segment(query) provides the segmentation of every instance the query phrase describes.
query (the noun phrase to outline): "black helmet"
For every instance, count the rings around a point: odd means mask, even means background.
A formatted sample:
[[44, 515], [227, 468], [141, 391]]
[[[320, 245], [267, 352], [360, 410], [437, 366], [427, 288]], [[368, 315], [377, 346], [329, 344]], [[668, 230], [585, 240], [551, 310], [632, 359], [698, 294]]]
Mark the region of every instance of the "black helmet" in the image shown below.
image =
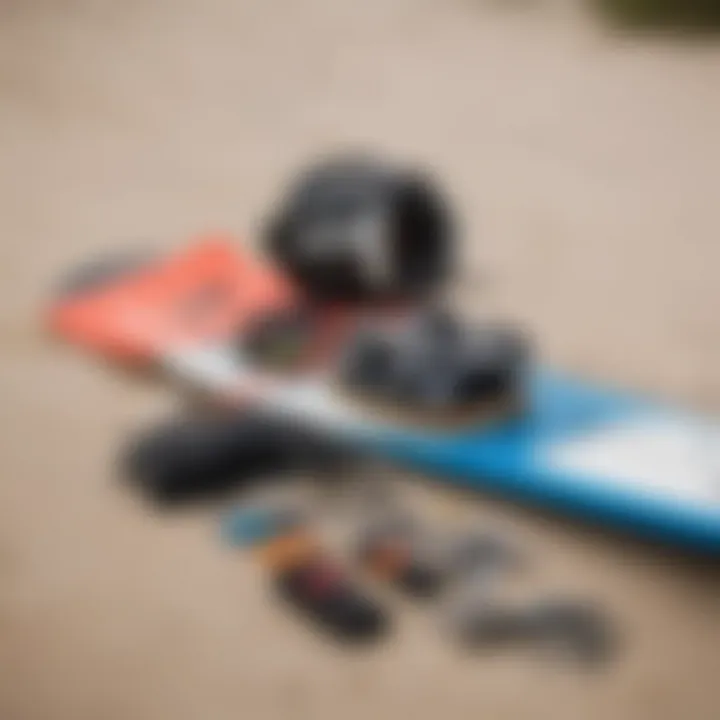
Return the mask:
[[438, 189], [428, 176], [418, 171], [396, 167], [368, 157], [340, 157], [328, 160], [304, 172], [292, 185], [266, 228], [265, 239], [269, 254], [312, 297], [324, 300], [378, 300], [425, 297], [444, 281], [450, 269], [453, 239], [449, 210]]

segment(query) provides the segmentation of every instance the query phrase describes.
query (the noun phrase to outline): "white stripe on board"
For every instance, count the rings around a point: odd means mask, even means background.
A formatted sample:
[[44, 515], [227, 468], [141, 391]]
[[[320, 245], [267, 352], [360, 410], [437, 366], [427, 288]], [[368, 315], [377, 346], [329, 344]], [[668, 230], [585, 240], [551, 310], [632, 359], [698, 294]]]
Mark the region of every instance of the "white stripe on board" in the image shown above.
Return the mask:
[[663, 417], [653, 415], [624, 420], [602, 428], [591, 433], [552, 443], [543, 454], [543, 458], [554, 469], [630, 486], [642, 491], [665, 494], [680, 500], [690, 499], [720, 506], [720, 427], [690, 419]]

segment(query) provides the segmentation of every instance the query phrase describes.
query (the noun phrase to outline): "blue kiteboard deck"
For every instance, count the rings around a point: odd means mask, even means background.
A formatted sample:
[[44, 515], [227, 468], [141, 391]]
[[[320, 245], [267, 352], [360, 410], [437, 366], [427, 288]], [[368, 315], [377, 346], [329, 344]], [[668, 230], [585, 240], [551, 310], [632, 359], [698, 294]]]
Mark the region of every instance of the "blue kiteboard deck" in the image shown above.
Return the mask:
[[374, 433], [370, 443], [399, 462], [462, 485], [557, 509], [569, 514], [659, 540], [706, 552], [720, 553], [720, 424], [709, 418], [703, 418], [618, 390], [611, 390], [555, 371], [541, 370], [531, 380], [531, 401], [528, 415], [499, 424], [443, 434], [407, 431]]
[[244, 365], [233, 350], [215, 347], [168, 357], [168, 368], [175, 374], [210, 388], [246, 399], [253, 396], [263, 405], [294, 416], [298, 421], [340, 436], [374, 453], [442, 480], [557, 509], [574, 516], [700, 551], [720, 554], [720, 425], [714, 419], [701, 417], [619, 390], [611, 390], [553, 370], [539, 369], [529, 380], [529, 410], [521, 417], [491, 425], [440, 430], [403, 426], [379, 415], [378, 411], [360, 407], [333, 391], [331, 381], [321, 374], [304, 380], [276, 383]]

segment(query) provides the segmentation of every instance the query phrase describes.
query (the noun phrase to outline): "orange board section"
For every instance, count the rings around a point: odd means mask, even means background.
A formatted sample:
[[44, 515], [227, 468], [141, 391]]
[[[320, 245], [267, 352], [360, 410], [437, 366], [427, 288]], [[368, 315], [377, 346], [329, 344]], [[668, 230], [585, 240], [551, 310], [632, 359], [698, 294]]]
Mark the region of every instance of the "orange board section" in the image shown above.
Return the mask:
[[184, 251], [171, 255], [136, 272], [88, 292], [61, 299], [51, 310], [49, 319], [52, 330], [67, 340], [109, 359], [135, 364], [151, 362], [170, 350], [218, 342], [231, 337], [259, 315], [295, 305], [297, 298], [290, 284], [268, 264], [240, 247], [240, 243], [227, 236], [201, 237]]

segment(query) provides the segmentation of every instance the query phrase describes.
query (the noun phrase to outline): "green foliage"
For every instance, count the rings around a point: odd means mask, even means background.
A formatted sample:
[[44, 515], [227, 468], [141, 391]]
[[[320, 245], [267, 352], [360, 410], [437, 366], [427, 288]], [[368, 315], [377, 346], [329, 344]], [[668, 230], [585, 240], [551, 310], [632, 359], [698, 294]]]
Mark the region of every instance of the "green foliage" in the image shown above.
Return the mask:
[[640, 29], [679, 29], [715, 31], [720, 30], [720, 0], [594, 0], [600, 8], [612, 21], [625, 26]]

